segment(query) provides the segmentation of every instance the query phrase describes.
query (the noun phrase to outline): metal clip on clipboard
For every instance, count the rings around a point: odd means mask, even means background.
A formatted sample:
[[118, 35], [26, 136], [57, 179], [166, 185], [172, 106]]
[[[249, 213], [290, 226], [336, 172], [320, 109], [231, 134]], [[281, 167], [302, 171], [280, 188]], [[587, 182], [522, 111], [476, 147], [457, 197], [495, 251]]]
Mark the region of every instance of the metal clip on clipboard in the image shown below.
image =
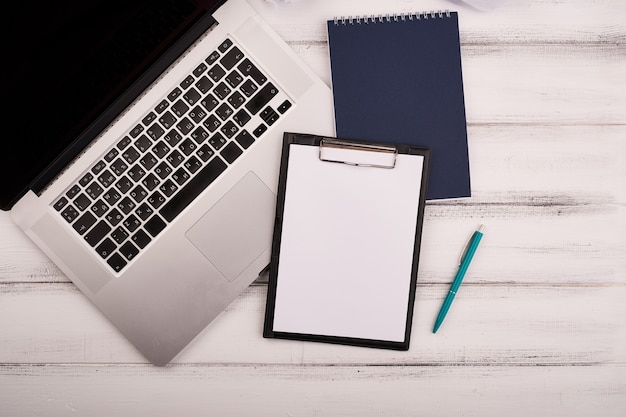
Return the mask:
[[393, 146], [373, 145], [373, 144], [349, 142], [329, 138], [325, 138], [320, 141], [319, 150], [319, 160], [326, 162], [332, 162], [361, 167], [369, 167], [389, 169], [395, 168], [398, 153], [398, 149]]

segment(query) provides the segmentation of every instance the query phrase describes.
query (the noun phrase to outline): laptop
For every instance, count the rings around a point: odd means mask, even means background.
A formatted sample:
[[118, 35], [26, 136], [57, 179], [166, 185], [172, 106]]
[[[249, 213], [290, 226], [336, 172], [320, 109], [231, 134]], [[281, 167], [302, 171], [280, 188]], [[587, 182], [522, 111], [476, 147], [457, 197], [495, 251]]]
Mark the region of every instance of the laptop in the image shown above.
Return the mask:
[[334, 131], [331, 89], [299, 59], [245, 0], [104, 1], [27, 2], [9, 26], [14, 35], [5, 52], [8, 68], [9, 128], [0, 166], [2, 178], [0, 201], [3, 210], [10, 210], [13, 220], [54, 262], [144, 356], [155, 365], [166, 365], [238, 296], [269, 263], [282, 139], [285, 130], [331, 135]]

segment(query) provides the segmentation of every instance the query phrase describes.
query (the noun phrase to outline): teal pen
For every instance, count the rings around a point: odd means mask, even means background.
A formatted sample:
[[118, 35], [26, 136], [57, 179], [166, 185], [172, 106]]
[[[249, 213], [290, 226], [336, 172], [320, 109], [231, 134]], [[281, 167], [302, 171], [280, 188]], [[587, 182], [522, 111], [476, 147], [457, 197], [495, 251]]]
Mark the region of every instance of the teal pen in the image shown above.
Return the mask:
[[470, 239], [464, 253], [461, 258], [458, 271], [452, 283], [449, 291], [439, 312], [433, 329], [433, 333], [436, 333], [443, 321], [453, 301], [465, 275], [471, 261], [474, 255], [483, 235], [484, 227], [482, 224], [474, 233]]

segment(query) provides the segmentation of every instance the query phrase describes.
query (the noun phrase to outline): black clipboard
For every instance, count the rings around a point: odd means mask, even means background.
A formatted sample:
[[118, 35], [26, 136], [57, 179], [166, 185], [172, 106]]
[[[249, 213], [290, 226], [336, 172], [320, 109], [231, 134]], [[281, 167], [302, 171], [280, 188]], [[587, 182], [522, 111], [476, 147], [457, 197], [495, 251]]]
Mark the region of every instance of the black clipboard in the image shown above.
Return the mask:
[[408, 350], [411, 330], [430, 155], [429, 149], [397, 144], [378, 144], [285, 132], [283, 144], [263, 337], [334, 343], [401, 350]]

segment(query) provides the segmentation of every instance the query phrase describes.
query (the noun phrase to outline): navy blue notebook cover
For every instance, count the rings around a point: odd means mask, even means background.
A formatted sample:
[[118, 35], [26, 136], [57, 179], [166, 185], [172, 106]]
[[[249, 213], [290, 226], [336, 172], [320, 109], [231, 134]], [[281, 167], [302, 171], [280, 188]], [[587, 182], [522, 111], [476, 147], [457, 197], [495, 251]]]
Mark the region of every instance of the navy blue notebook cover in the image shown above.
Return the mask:
[[388, 143], [397, 142], [415, 146], [429, 147], [432, 151], [427, 199], [469, 197], [471, 193], [465, 109], [457, 12], [433, 13], [339, 19], [327, 21], [335, 112], [336, 132], [338, 137]]

